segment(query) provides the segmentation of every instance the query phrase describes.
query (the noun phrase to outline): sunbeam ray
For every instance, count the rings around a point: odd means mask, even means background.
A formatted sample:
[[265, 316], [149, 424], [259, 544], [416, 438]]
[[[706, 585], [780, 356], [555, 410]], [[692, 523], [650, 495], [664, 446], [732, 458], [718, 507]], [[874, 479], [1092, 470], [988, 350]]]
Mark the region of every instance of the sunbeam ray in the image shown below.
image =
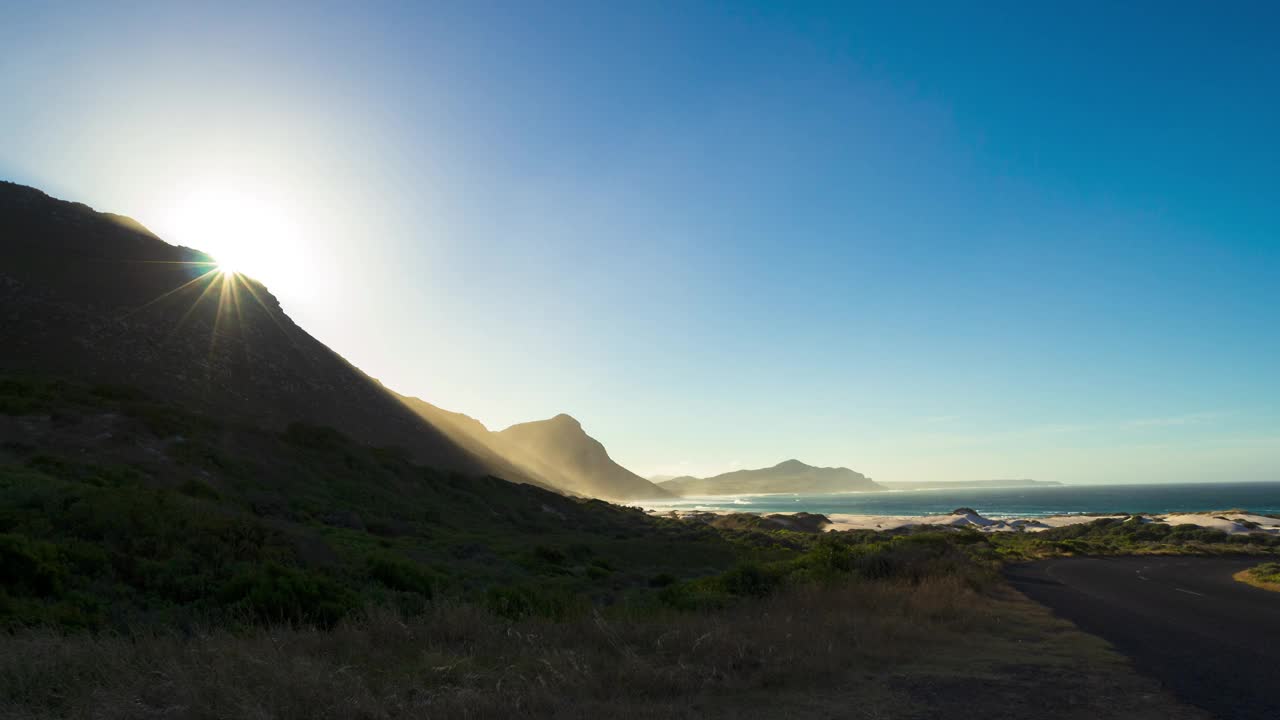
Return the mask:
[[216, 267], [195, 278], [171, 290], [166, 292], [150, 301], [118, 317], [116, 321], [122, 321], [174, 294], [206, 278], [212, 274], [218, 272]]
[[218, 282], [221, 276], [219, 276], [210, 281], [191, 305], [171, 330], [166, 337], [166, 342], [171, 339], [182, 327], [197, 308]]
[[270, 307], [262, 299], [249, 281], [243, 282], [244, 288], [272, 321], [290, 343], [292, 346], [297, 347], [296, 341], [292, 334], [286, 328]]

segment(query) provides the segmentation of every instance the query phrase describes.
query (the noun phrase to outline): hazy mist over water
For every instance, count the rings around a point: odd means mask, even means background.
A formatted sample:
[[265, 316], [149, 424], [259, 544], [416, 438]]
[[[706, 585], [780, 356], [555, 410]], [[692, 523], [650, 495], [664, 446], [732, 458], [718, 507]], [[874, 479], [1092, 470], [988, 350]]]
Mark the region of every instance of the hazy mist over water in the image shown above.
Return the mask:
[[1280, 482], [1261, 483], [1209, 483], [1152, 485], [1062, 486], [1019, 488], [971, 488], [916, 490], [816, 495], [794, 495], [786, 494], [684, 499], [667, 502], [651, 502], [646, 506], [658, 510], [729, 510], [741, 512], [809, 512], [831, 514], [916, 516], [948, 513], [960, 506], [970, 507], [987, 517], [1031, 517], [1063, 514], [1160, 513], [1239, 509], [1263, 514], [1280, 513]]

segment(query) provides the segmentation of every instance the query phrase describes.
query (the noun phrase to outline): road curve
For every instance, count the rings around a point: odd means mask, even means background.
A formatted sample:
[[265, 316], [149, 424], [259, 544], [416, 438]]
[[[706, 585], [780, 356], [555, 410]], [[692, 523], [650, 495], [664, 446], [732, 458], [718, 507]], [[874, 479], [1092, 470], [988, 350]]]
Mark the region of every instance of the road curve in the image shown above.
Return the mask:
[[1198, 706], [1222, 719], [1243, 720], [1280, 718], [1280, 594], [1255, 588], [1233, 580], [1232, 575], [1267, 558], [1159, 556], [1109, 558], [1064, 558], [1011, 566], [1005, 576], [1018, 590], [1089, 632], [1098, 635], [1131, 658], [1138, 669], [1154, 677], [1185, 702]]

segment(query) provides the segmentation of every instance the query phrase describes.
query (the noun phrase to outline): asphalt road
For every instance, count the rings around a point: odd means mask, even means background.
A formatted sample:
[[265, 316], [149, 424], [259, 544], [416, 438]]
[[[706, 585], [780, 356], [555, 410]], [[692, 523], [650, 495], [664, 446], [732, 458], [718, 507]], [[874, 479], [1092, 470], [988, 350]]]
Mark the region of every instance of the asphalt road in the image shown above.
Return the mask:
[[1179, 698], [1224, 719], [1280, 719], [1280, 594], [1258, 589], [1233, 580], [1232, 574], [1266, 560], [1257, 558], [1148, 557], [1070, 558], [1043, 561], [1011, 567], [1005, 574], [1016, 588], [1086, 631], [1101, 637], [1132, 659], [1137, 669], [1158, 679]]

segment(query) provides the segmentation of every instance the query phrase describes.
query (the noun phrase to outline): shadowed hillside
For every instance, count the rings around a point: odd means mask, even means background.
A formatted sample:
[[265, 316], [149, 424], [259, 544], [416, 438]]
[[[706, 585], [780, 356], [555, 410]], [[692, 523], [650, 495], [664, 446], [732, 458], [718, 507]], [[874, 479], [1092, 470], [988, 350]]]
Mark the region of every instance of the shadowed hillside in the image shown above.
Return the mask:
[[74, 628], [135, 627], [175, 622], [233, 622], [245, 612], [262, 620], [327, 624], [366, 607], [391, 604], [410, 612], [437, 594], [488, 605], [513, 616], [537, 610], [552, 615], [648, 589], [654, 575], [687, 576], [725, 568], [734, 559], [733, 547], [708, 528], [647, 516], [641, 511], [484, 476], [472, 476], [415, 465], [402, 450], [366, 446], [331, 428], [292, 422], [282, 432], [192, 411], [130, 387], [0, 374], [0, 628], [46, 623]]
[[0, 348], [0, 370], [66, 375], [96, 382], [127, 384], [193, 408], [279, 428], [294, 420], [332, 426], [367, 444], [404, 446], [419, 462], [436, 467], [523, 481], [531, 479], [498, 456], [471, 453], [393, 398], [385, 388], [294, 324], [263, 285], [243, 275], [225, 275], [215, 270], [210, 257], [196, 250], [168, 245], [132, 219], [94, 211], [85, 205], [53, 199], [36, 189], [0, 182]]
[[679, 495], [728, 495], [785, 492], [804, 493], [823, 493], [884, 490], [884, 488], [862, 474], [846, 468], [826, 468], [814, 467], [793, 459], [769, 468], [735, 471], [708, 478], [698, 478], [690, 476], [679, 477], [659, 483], [660, 487]]

